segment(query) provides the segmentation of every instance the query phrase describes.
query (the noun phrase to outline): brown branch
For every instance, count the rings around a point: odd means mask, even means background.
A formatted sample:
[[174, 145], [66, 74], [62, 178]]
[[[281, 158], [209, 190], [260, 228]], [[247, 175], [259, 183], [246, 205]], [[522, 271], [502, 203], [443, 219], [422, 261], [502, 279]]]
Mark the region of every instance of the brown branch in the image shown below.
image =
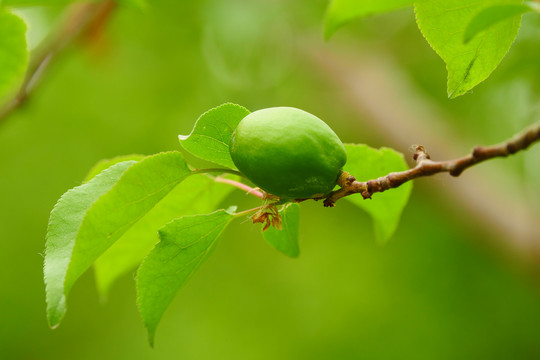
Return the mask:
[[27, 99], [41, 79], [45, 71], [50, 65], [53, 60], [65, 49], [76, 40], [89, 31], [95, 32], [97, 28], [102, 29], [116, 5], [115, 1], [111, 0], [107, 0], [99, 3], [79, 3], [69, 7], [67, 17], [65, 21], [55, 33], [40, 48], [36, 49], [30, 60], [25, 77], [19, 89], [12, 99], [0, 108], [0, 124], [16, 109], [22, 105]]
[[[304, 55], [305, 65], [322, 76], [322, 80], [335, 96], [328, 99], [330, 104], [344, 112], [341, 117], [358, 119], [346, 123], [349, 140], [370, 138], [376, 145], [392, 145], [396, 148], [408, 149], [412, 143], [424, 145], [435, 159], [453, 159], [467, 153], [474, 143], [472, 131], [459, 131], [454, 125], [460, 122], [448, 113], [410, 77], [410, 72], [384, 47], [373, 46], [370, 40], [362, 43], [356, 38], [344, 38], [339, 42], [321, 45], [320, 40], [307, 37], [303, 39], [300, 55]], [[494, 163], [482, 171], [464, 172], [462, 181], [454, 181], [448, 177], [441, 177], [426, 182], [419, 191], [429, 196], [440, 205], [452, 211], [454, 215], [463, 220], [474, 218], [475, 226], [484, 236], [474, 238], [483, 246], [494, 247], [503, 258], [515, 257], [519, 264], [529, 261], [540, 267], [540, 228], [538, 224], [540, 210], [529, 191], [536, 191], [530, 179], [525, 179], [516, 172], [506, 171], [503, 164]], [[345, 132], [335, 122], [337, 132]], [[370, 51], [357, 51], [361, 47]]]
[[416, 146], [413, 158], [416, 162], [416, 166], [408, 170], [400, 172], [394, 172], [379, 178], [362, 182], [357, 181], [353, 176], [346, 172], [343, 173], [338, 182], [341, 188], [331, 193], [325, 198], [324, 206], [331, 207], [335, 206], [335, 202], [343, 197], [358, 193], [360, 193], [364, 199], [370, 199], [373, 194], [379, 192], [383, 192], [389, 189], [396, 188], [409, 181], [420, 177], [429, 176], [439, 173], [446, 172], [453, 176], [459, 176], [463, 171], [472, 166], [486, 160], [498, 157], [506, 157], [519, 151], [527, 149], [530, 145], [540, 140], [540, 123], [537, 123], [509, 140], [497, 145], [489, 146], [479, 146], [475, 147], [472, 153], [468, 155], [457, 159], [445, 161], [433, 161], [422, 145]]

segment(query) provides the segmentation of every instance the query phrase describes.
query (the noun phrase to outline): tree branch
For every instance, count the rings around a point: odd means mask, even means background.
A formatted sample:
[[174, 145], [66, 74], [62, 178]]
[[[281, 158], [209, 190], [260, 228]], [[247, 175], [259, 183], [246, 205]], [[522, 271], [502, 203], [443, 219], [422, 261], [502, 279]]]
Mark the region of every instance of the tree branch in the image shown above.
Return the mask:
[[[370, 40], [359, 42], [358, 38], [344, 38], [340, 41], [322, 46], [318, 38], [305, 37], [302, 42], [301, 53], [304, 57], [304, 65], [321, 75], [325, 86], [332, 90], [333, 97], [328, 98], [328, 108], [336, 107], [344, 111], [341, 117], [357, 119], [346, 123], [346, 130], [336, 127], [336, 131], [348, 134], [350, 142], [369, 137], [375, 144], [407, 149], [413, 143], [424, 145], [435, 159], [455, 159], [474, 145], [474, 131], [463, 131], [463, 124], [446, 111], [411, 78], [410, 73], [386, 47], [375, 46]], [[507, 171], [502, 164], [493, 164], [482, 171], [470, 171], [462, 175], [466, 180], [454, 181], [448, 177], [441, 177], [426, 182], [419, 191], [450, 211], [458, 219], [474, 218], [475, 228], [484, 235], [473, 240], [497, 251], [503, 258], [516, 260], [515, 264], [529, 263], [540, 269], [540, 228], [538, 224], [540, 206], [535, 201], [538, 191], [531, 177], [524, 177], [514, 171]], [[359, 47], [370, 51], [358, 51]]]
[[12, 99], [0, 108], [0, 124], [5, 121], [9, 114], [22, 105], [33, 91], [52, 61], [66, 48], [72, 43], [83, 35], [88, 31], [94, 32], [98, 29], [102, 29], [116, 5], [115, 1], [111, 0], [107, 0], [97, 3], [83, 3], [75, 4], [68, 9], [69, 13], [66, 20], [54, 34], [46, 43], [36, 50], [30, 60], [25, 77], [19, 89]]
[[429, 155], [422, 145], [416, 146], [413, 158], [416, 162], [416, 166], [408, 170], [400, 172], [394, 172], [379, 178], [362, 182], [357, 181], [353, 176], [346, 172], [343, 173], [338, 182], [341, 188], [331, 193], [325, 198], [324, 206], [329, 207], [334, 207], [336, 201], [342, 198], [353, 194], [360, 193], [364, 199], [370, 199], [373, 194], [379, 192], [383, 192], [392, 188], [396, 188], [409, 181], [420, 177], [429, 176], [439, 173], [446, 172], [453, 176], [459, 176], [463, 171], [472, 166], [486, 160], [498, 157], [506, 157], [519, 151], [527, 149], [530, 145], [540, 140], [540, 122], [539, 122], [510, 139], [500, 144], [489, 146], [478, 146], [474, 148], [472, 153], [466, 156], [452, 160], [444, 161], [432, 161]]

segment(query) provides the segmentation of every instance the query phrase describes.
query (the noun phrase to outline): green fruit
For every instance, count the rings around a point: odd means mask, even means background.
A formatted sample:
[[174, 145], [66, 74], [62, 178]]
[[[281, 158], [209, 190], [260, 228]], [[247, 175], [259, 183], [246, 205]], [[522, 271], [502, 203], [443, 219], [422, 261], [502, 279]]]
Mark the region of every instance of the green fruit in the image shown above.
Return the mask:
[[230, 152], [233, 162], [242, 173], [256, 185], [267, 192], [280, 197], [296, 199], [317, 197], [325, 195], [332, 191], [341, 173], [342, 168], [346, 162], [346, 151], [341, 141], [328, 125], [315, 116], [302, 110], [289, 107], [277, 107], [256, 111], [243, 118], [232, 136], [230, 147]]

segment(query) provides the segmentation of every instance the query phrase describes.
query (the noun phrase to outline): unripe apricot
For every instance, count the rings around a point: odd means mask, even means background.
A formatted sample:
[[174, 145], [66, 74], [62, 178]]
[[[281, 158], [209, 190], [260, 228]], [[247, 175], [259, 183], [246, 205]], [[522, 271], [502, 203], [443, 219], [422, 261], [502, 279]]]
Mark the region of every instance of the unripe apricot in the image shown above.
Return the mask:
[[288, 107], [276, 107], [256, 111], [243, 118], [234, 132], [230, 144], [230, 152], [233, 162], [242, 173], [257, 186], [269, 193], [283, 198], [296, 199], [318, 197], [328, 194], [335, 186], [347, 158], [345, 148], [338, 137], [327, 124], [317, 117], [309, 113], [299, 109]]

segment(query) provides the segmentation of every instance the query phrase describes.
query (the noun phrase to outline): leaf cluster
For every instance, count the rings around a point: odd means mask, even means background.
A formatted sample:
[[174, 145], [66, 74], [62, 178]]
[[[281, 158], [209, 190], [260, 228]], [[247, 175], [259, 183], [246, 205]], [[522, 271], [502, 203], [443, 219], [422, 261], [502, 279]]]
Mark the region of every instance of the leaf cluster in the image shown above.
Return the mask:
[[540, 14], [540, 6], [537, 2], [517, 0], [482, 0], [478, 1], [458, 0], [420, 0], [416, 1], [404, 0], [333, 0], [328, 7], [325, 24], [325, 35], [327, 39], [340, 28], [355, 19], [411, 7], [413, 7], [418, 27], [424, 37], [432, 48], [445, 62], [448, 74], [447, 88], [448, 98], [454, 98], [465, 94], [487, 78], [496, 68], [509, 50], [517, 35], [520, 27], [522, 14], [530, 12]]
[[[239, 123], [249, 112], [245, 107], [228, 103], [210, 110], [198, 119], [191, 134], [179, 137], [182, 149], [197, 157], [215, 164], [218, 168], [196, 169], [189, 165], [180, 151], [171, 151], [148, 156], [131, 155], [100, 161], [90, 172], [82, 184], [66, 192], [58, 201], [51, 213], [47, 234], [44, 270], [47, 302], [47, 317], [51, 327], [58, 327], [66, 312], [68, 296], [74, 284], [88, 269], [93, 268], [99, 293], [105, 297], [117, 278], [136, 269], [137, 305], [152, 344], [159, 321], [178, 291], [193, 275], [215, 249], [227, 226], [235, 219], [244, 219], [254, 209], [237, 212], [235, 206], [222, 206], [222, 202], [233, 189], [231, 183], [252, 185], [236, 168], [229, 154], [229, 139]], [[465, 94], [489, 76], [502, 60], [517, 36], [523, 13], [540, 11], [537, 3], [518, 0], [477, 1], [453, 0], [445, 1], [423, 0], [334, 0], [329, 6], [326, 19], [325, 34], [327, 38], [345, 24], [357, 18], [413, 7], [419, 29], [430, 45], [445, 62], [448, 70], [447, 95], [452, 98]], [[8, 95], [23, 81], [29, 58], [25, 22], [11, 10], [19, 6], [48, 5], [64, 6], [72, 1], [66, 0], [39, 1], [27, 0], [4, 0], [0, 5], [0, 100]], [[353, 196], [344, 198], [368, 213], [373, 219], [375, 238], [381, 243], [387, 241], [395, 231], [412, 189], [410, 182], [382, 194], [369, 201]], [[401, 154], [389, 148], [375, 149], [359, 144], [345, 144], [348, 160], [343, 170], [353, 174], [360, 181], [372, 179], [394, 172], [406, 170], [407, 166]], [[295, 201], [284, 203], [278, 202], [270, 205], [274, 214], [279, 214], [279, 227], [261, 226], [262, 237], [277, 250], [292, 258], [299, 256], [300, 217], [301, 205]], [[144, 0], [121, 0], [122, 5], [145, 7]], [[230, 182], [218, 181], [226, 177]]]
[[[240, 120], [250, 112], [243, 107], [229, 103], [209, 110], [198, 119], [191, 134], [179, 137], [182, 147], [193, 155], [221, 166], [220, 168], [195, 169], [187, 164], [182, 153], [176, 150], [149, 156], [129, 155], [99, 162], [90, 172], [83, 184], [67, 192], [61, 197], [51, 213], [47, 235], [44, 272], [46, 287], [48, 320], [51, 327], [57, 327], [67, 311], [66, 300], [73, 285], [87, 269], [93, 267], [99, 292], [105, 297], [116, 279], [138, 267], [136, 279], [138, 309], [148, 330], [151, 345], [159, 321], [179, 289], [195, 272], [215, 249], [222, 234], [230, 222], [237, 218], [245, 219], [253, 210], [236, 212], [235, 207], [220, 208], [221, 201], [234, 189], [227, 182], [217, 181], [225, 176], [236, 182], [251, 185], [235, 168], [229, 154], [229, 141]], [[375, 237], [382, 242], [388, 240], [395, 230], [412, 188], [411, 183], [385, 193], [368, 202], [349, 199], [371, 215], [374, 221]], [[349, 161], [344, 169], [366, 179], [407, 168], [402, 155], [390, 149], [375, 150], [365, 145], [346, 144]], [[283, 204], [279, 201], [269, 205], [279, 207], [280, 227], [272, 227], [263, 232], [263, 238], [278, 251], [292, 258], [299, 256], [300, 205], [294, 201]], [[268, 206], [266, 199], [263, 205]]]

